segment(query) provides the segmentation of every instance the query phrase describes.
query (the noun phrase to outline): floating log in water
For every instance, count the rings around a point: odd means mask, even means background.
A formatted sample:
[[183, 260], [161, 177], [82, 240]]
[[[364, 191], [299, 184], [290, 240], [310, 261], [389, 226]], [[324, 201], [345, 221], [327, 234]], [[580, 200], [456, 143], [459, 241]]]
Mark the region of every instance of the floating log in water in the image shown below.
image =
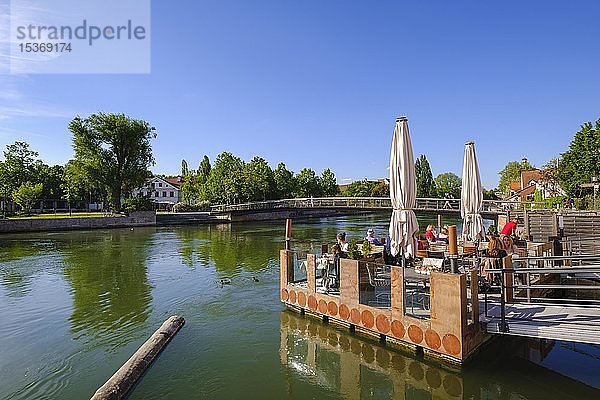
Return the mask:
[[125, 363], [108, 381], [95, 392], [91, 399], [93, 400], [120, 399], [125, 396], [155, 359], [174, 336], [185, 323], [184, 318], [179, 316], [170, 316], [161, 326]]

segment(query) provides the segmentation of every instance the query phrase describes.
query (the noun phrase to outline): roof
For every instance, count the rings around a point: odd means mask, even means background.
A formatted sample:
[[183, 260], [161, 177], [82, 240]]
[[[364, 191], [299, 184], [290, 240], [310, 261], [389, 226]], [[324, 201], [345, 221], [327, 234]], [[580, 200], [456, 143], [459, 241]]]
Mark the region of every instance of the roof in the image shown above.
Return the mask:
[[522, 171], [521, 174], [521, 179], [524, 186], [528, 186], [532, 180], [538, 182], [540, 181], [542, 177], [541, 170], [537, 169], [533, 169], [535, 170]]
[[184, 183], [184, 179], [181, 177], [178, 177], [174, 178], [163, 178], [163, 180], [174, 186], [178, 188]]
[[510, 190], [518, 191], [521, 190], [521, 183], [518, 181], [513, 181], [511, 182], [510, 183]]

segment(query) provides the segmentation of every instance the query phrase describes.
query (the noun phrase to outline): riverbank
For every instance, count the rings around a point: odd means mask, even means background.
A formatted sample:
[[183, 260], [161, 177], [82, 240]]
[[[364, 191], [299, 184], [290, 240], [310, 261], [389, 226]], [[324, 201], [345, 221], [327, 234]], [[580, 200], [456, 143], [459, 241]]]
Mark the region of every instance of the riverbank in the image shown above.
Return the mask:
[[12, 219], [0, 220], [0, 233], [20, 233], [29, 232], [62, 231], [115, 228], [139, 227], [144, 226], [152, 226], [156, 225], [156, 214], [152, 211], [142, 211], [140, 212], [133, 212], [126, 216], [122, 215], [116, 216], [61, 218], [41, 218], [19, 219]]

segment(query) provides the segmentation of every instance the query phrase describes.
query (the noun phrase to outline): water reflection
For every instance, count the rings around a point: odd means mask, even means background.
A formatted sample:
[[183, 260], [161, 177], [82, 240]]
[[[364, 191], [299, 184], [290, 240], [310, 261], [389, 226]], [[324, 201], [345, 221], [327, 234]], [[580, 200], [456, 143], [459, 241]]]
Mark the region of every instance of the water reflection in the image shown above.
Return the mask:
[[398, 398], [421, 399], [463, 399], [463, 377], [458, 373], [435, 366], [345, 333], [316, 321], [285, 311], [281, 313], [280, 334], [280, 355], [281, 363], [286, 366], [299, 377], [326, 389], [339, 393], [346, 399], [385, 399]]
[[71, 332], [77, 338], [93, 340], [94, 344], [117, 348], [129, 339], [128, 335], [136, 330], [136, 326], [147, 320], [152, 298], [150, 293], [152, 288], [148, 280], [146, 263], [151, 243], [151, 230], [138, 229], [134, 231], [124, 230], [115, 230], [108, 233], [89, 233], [85, 235], [71, 236], [68, 243], [64, 243], [64, 274], [67, 282], [71, 285], [73, 300], [73, 311], [69, 320], [71, 324]]
[[191, 268], [200, 265], [204, 267], [214, 265], [221, 276], [236, 276], [242, 269], [250, 272], [262, 270], [267, 267], [265, 261], [277, 257], [283, 238], [283, 232], [279, 241], [276, 235], [281, 229], [281, 223], [271, 225], [267, 224], [253, 226], [232, 224], [209, 225], [202, 229], [195, 227], [181, 227], [173, 228], [180, 241], [180, 255], [184, 264]]
[[[600, 398], [600, 391], [588, 385], [545, 367], [547, 360], [560, 351], [553, 341], [538, 341], [515, 337], [496, 340], [460, 372], [450, 370], [433, 363], [427, 362], [352, 335], [315, 320], [284, 310], [280, 316], [280, 361], [291, 373], [291, 379], [304, 380], [325, 390], [338, 393], [345, 399], [466, 399], [472, 400], [481, 399], [497, 400], [510, 399], [532, 400], [537, 399], [585, 399]], [[557, 356], [566, 363], [570, 356], [563, 351]], [[586, 348], [585, 356], [589, 357], [590, 348]]]
[[21, 240], [10, 238], [4, 238], [0, 243], [0, 259], [2, 263], [0, 270], [0, 282], [4, 286], [9, 297], [24, 297], [29, 293], [33, 277], [43, 271], [43, 265], [40, 265], [39, 260], [33, 259], [39, 252], [43, 244], [36, 241], [25, 240]]

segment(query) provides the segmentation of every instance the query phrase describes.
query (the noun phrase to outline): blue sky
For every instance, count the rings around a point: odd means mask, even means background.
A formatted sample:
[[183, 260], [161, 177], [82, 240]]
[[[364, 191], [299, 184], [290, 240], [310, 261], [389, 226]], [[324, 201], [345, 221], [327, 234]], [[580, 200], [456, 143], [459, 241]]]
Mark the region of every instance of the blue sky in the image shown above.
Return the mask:
[[[512, 1], [492, 2], [470, 1], [356, 1], [324, 0], [186, 1], [152, 1], [151, 74], [51, 74], [9, 75], [6, 57], [0, 57], [0, 148], [17, 140], [27, 140], [46, 163], [64, 163], [73, 156], [68, 123], [76, 115], [86, 116], [97, 111], [120, 112], [148, 121], [157, 128], [158, 138], [152, 142], [156, 161], [154, 173], [178, 174], [182, 157], [194, 169], [205, 153], [213, 162], [217, 154], [227, 150], [247, 161], [256, 155], [266, 158], [274, 169], [280, 161], [296, 172], [307, 166], [320, 172], [329, 166], [339, 180], [385, 177], [388, 173], [389, 151], [396, 115], [408, 115], [415, 157], [425, 153], [435, 175], [449, 171], [460, 175], [465, 141], [474, 140], [484, 187], [497, 187], [498, 173], [507, 162], [525, 157], [538, 167], [565, 151], [582, 123], [600, 118], [600, 23], [600, 1]], [[6, 0], [0, 0], [3, 25], [7, 16]], [[0, 49], [6, 51], [5, 31]]]

